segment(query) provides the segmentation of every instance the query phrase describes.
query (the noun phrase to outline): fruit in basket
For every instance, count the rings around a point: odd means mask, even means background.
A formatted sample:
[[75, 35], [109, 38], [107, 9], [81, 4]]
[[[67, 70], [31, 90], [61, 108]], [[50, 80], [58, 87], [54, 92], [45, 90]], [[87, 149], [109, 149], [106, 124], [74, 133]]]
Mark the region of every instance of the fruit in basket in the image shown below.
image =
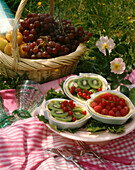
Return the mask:
[[4, 34], [0, 34], [0, 38], [2, 38], [6, 39]]
[[[17, 34], [17, 39], [18, 45], [21, 45], [23, 40], [23, 34], [22, 36], [21, 32], [18, 31]], [[13, 31], [11, 29], [10, 31], [6, 33], [6, 39], [10, 42], [12, 42], [12, 33]]]
[[4, 38], [0, 37], [0, 49], [3, 53], [4, 51], [5, 46], [8, 44], [8, 41]]
[[4, 49], [4, 53], [10, 56], [12, 55], [11, 48], [12, 50], [12, 43], [7, 43]]
[[48, 58], [52, 58], [68, 54], [75, 51], [79, 44], [89, 40], [92, 35], [92, 33], [83, 30], [83, 27], [74, 28], [76, 27], [70, 22], [72, 21], [63, 19], [59, 21], [55, 20], [54, 19], [53, 17], [46, 13], [44, 14], [40, 14], [30, 13], [32, 14], [28, 14], [26, 18], [21, 22], [20, 23], [19, 31], [22, 33], [24, 42], [27, 43], [27, 47], [23, 48], [26, 53], [25, 57], [35, 59]]
[[19, 52], [21, 57], [25, 57], [26, 53], [23, 49], [24, 46], [26, 46], [26, 43], [24, 43], [20, 45], [19, 48]]

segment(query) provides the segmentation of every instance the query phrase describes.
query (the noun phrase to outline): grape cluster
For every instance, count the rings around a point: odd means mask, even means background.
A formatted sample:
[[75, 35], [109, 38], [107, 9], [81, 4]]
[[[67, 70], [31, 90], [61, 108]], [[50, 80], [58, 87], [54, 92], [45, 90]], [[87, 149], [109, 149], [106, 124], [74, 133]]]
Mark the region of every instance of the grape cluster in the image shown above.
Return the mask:
[[55, 20], [52, 15], [51, 17], [48, 13], [42, 14], [31, 13], [26, 15], [28, 16], [21, 22], [20, 23], [19, 30], [22, 34], [23, 36], [23, 40], [26, 44], [27, 45], [23, 46], [23, 50], [25, 53], [25, 58], [38, 59], [48, 58], [52, 58], [64, 55], [66, 55], [74, 51], [75, 51], [79, 44], [89, 40], [93, 33], [86, 31], [85, 32], [81, 26], [76, 29], [70, 20], [62, 19], [61, 21]]

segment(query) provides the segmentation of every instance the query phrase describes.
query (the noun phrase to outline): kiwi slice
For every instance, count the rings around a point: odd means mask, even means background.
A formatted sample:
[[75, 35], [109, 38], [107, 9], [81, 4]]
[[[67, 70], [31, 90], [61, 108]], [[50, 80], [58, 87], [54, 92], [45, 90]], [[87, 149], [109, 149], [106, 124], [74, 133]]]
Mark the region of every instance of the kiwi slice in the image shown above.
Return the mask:
[[64, 112], [62, 109], [56, 110], [53, 109], [51, 112], [51, 115], [55, 117], [55, 116], [58, 117], [66, 117], [68, 114], [68, 112]]
[[61, 102], [59, 101], [53, 101], [55, 102], [51, 102], [48, 106], [48, 107], [50, 110], [55, 109], [61, 109]]
[[77, 88], [78, 88], [78, 86], [77, 79], [73, 80], [69, 83], [69, 86], [68, 86], [71, 91], [71, 87], [74, 86]]
[[78, 80], [78, 86], [82, 89], [90, 89], [90, 86], [88, 82], [88, 78], [84, 77], [83, 77], [79, 79]]
[[94, 78], [90, 78], [88, 81], [88, 83], [90, 86], [91, 87], [94, 89], [97, 89], [101, 87], [102, 83], [100, 79], [98, 78], [92, 77]]
[[76, 106], [72, 111], [74, 112], [77, 111], [82, 112], [84, 110], [80, 107]]
[[74, 111], [76, 112], [73, 112], [73, 116], [76, 117], [77, 121], [78, 120], [84, 117], [84, 113], [83, 115], [82, 112], [78, 111]]
[[56, 116], [55, 119], [58, 120], [65, 122], [71, 122], [72, 120], [72, 116], [59, 117]]

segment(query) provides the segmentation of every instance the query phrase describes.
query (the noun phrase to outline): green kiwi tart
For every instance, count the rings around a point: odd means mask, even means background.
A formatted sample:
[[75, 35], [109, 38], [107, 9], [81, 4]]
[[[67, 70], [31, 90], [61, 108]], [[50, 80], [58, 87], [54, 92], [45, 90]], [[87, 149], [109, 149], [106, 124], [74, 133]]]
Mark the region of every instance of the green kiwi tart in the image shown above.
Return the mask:
[[70, 128], [68, 129], [78, 128], [84, 125], [91, 116], [87, 109], [84, 105], [80, 105], [79, 103], [73, 102], [73, 100], [61, 99], [51, 99], [45, 103], [45, 116], [49, 121], [50, 124], [55, 125], [59, 128], [65, 129]]
[[80, 76], [72, 76], [68, 78], [65, 80], [63, 88], [64, 88], [64, 92], [68, 95], [67, 96], [73, 100], [78, 102], [82, 104], [85, 104], [88, 99], [90, 99], [92, 94], [102, 91], [107, 90], [108, 86], [108, 84], [105, 78], [97, 74], [96, 74], [91, 73]]

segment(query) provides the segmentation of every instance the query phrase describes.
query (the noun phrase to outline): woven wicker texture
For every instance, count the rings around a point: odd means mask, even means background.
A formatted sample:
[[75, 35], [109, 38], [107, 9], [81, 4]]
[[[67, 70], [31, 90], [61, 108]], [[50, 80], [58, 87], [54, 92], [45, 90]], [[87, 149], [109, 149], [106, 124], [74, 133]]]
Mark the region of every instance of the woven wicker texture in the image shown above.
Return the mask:
[[[71, 53], [67, 55], [49, 59], [39, 59], [35, 60], [31, 59], [27, 59], [21, 58], [19, 54], [19, 50], [17, 42], [17, 36], [18, 22], [20, 19], [24, 8], [27, 2], [27, 0], [22, 0], [20, 3], [18, 8], [16, 14], [13, 26], [12, 43], [12, 56], [7, 55], [1, 51], [0, 52], [0, 71], [2, 75], [13, 77], [17, 74], [22, 75], [25, 73], [27, 73], [28, 78], [31, 80], [39, 82], [39, 83], [56, 79], [73, 73], [81, 56], [83, 55], [86, 49], [85, 45], [84, 44], [80, 44], [76, 50], [76, 51]], [[52, 14], [53, 8], [54, 7], [50, 7], [50, 11]], [[50, 5], [55, 3], [50, 0]]]

